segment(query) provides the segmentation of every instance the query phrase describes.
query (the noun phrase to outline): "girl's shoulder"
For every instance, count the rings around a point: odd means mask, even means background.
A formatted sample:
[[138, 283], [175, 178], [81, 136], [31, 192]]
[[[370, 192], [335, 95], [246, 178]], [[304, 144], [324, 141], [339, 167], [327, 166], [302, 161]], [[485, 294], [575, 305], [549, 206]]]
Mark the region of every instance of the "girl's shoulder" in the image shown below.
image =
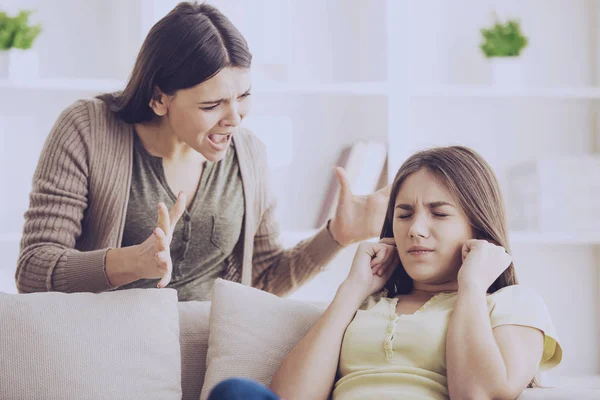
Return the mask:
[[488, 301], [492, 301], [493, 304], [498, 303], [503, 303], [507, 302], [516, 304], [531, 303], [535, 304], [544, 302], [543, 298], [539, 294], [535, 289], [521, 284], [515, 284], [500, 289], [495, 292], [488, 295]]

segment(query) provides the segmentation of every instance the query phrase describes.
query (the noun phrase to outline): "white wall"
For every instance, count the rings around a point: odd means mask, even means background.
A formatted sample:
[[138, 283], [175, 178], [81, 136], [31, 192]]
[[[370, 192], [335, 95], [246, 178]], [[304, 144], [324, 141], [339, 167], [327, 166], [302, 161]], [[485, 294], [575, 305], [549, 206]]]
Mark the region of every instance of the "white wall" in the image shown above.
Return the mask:
[[501, 20], [511, 17], [519, 17], [524, 32], [529, 38], [529, 46], [522, 52], [523, 70], [529, 84], [574, 85], [590, 84], [594, 74], [595, 56], [590, 51], [594, 40], [592, 23], [595, 16], [595, 1], [581, 0], [570, 1], [558, 0], [461, 0], [457, 1], [430, 0], [411, 2], [414, 31], [414, 54], [409, 55], [413, 66], [411, 74], [416, 83], [455, 83], [482, 84], [489, 83], [490, 71], [487, 61], [481, 54], [479, 47], [481, 41], [480, 28], [490, 26], [494, 20], [493, 10]]

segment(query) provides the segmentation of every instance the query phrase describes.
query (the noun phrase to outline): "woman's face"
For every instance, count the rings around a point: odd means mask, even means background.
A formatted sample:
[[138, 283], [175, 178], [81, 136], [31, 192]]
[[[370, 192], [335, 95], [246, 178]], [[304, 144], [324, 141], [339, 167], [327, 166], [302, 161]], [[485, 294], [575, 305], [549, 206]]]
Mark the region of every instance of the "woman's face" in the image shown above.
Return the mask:
[[226, 67], [213, 77], [191, 88], [179, 90], [172, 96], [168, 96], [167, 103], [168, 112], [163, 119], [177, 138], [202, 154], [207, 160], [216, 161], [223, 159], [231, 142], [231, 138], [237, 130], [242, 120], [250, 110], [250, 99], [251, 77], [249, 68]]
[[474, 232], [466, 216], [456, 203], [445, 186], [439, 183], [437, 179], [426, 169], [421, 169], [406, 178], [402, 184], [395, 201], [393, 232], [400, 259], [407, 273], [415, 283], [437, 285], [455, 281], [462, 262], [461, 252], [463, 244], [468, 240], [474, 238]]

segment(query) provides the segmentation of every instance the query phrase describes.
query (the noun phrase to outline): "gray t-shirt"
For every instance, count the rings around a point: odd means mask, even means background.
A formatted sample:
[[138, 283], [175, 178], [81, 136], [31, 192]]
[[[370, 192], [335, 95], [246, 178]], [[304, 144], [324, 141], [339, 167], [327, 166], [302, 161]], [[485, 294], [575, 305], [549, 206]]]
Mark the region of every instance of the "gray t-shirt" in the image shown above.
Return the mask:
[[[224, 271], [226, 259], [231, 255], [241, 236], [244, 213], [244, 203], [243, 188], [235, 150], [233, 143], [223, 160], [216, 162], [206, 161], [196, 194], [190, 205], [176, 225], [170, 247], [173, 270], [172, 279], [168, 287], [178, 290], [179, 301], [200, 300], [210, 300], [213, 283]], [[151, 155], [145, 148], [136, 133], [134, 138], [133, 172], [122, 243], [123, 247], [140, 244], [148, 238], [157, 224], [157, 207], [159, 202], [164, 202], [169, 210], [175, 204], [176, 197], [167, 184], [162, 163], [162, 158]], [[118, 289], [156, 287], [158, 280], [143, 279], [120, 287]]]

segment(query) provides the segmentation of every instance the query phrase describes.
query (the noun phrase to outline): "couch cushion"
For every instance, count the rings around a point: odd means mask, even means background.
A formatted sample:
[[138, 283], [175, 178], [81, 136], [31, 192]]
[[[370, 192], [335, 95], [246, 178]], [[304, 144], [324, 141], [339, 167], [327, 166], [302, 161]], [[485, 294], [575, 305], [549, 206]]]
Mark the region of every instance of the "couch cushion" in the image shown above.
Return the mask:
[[596, 389], [576, 388], [548, 388], [544, 387], [542, 388], [534, 388], [526, 389], [518, 398], [518, 400], [595, 400], [600, 399], [600, 390]]
[[172, 289], [137, 289], [96, 294], [88, 293], [65, 294], [61, 293], [0, 294], [0, 398], [17, 400], [22, 399], [181, 399], [181, 361], [179, 349], [179, 323], [176, 291]]
[[206, 368], [206, 358], [208, 346], [209, 326], [210, 302], [189, 301], [189, 302], [179, 302], [180, 341], [181, 351], [181, 370], [182, 400], [199, 400], [201, 389], [203, 385]]
[[323, 311], [320, 307], [300, 301], [281, 298], [263, 291], [229, 281], [218, 279], [213, 287], [213, 299], [210, 312], [210, 325], [209, 348], [207, 356], [207, 368], [201, 400], [205, 400], [213, 387], [224, 379], [232, 377], [243, 377], [256, 380], [269, 386], [273, 374], [283, 359], [318, 320]]

